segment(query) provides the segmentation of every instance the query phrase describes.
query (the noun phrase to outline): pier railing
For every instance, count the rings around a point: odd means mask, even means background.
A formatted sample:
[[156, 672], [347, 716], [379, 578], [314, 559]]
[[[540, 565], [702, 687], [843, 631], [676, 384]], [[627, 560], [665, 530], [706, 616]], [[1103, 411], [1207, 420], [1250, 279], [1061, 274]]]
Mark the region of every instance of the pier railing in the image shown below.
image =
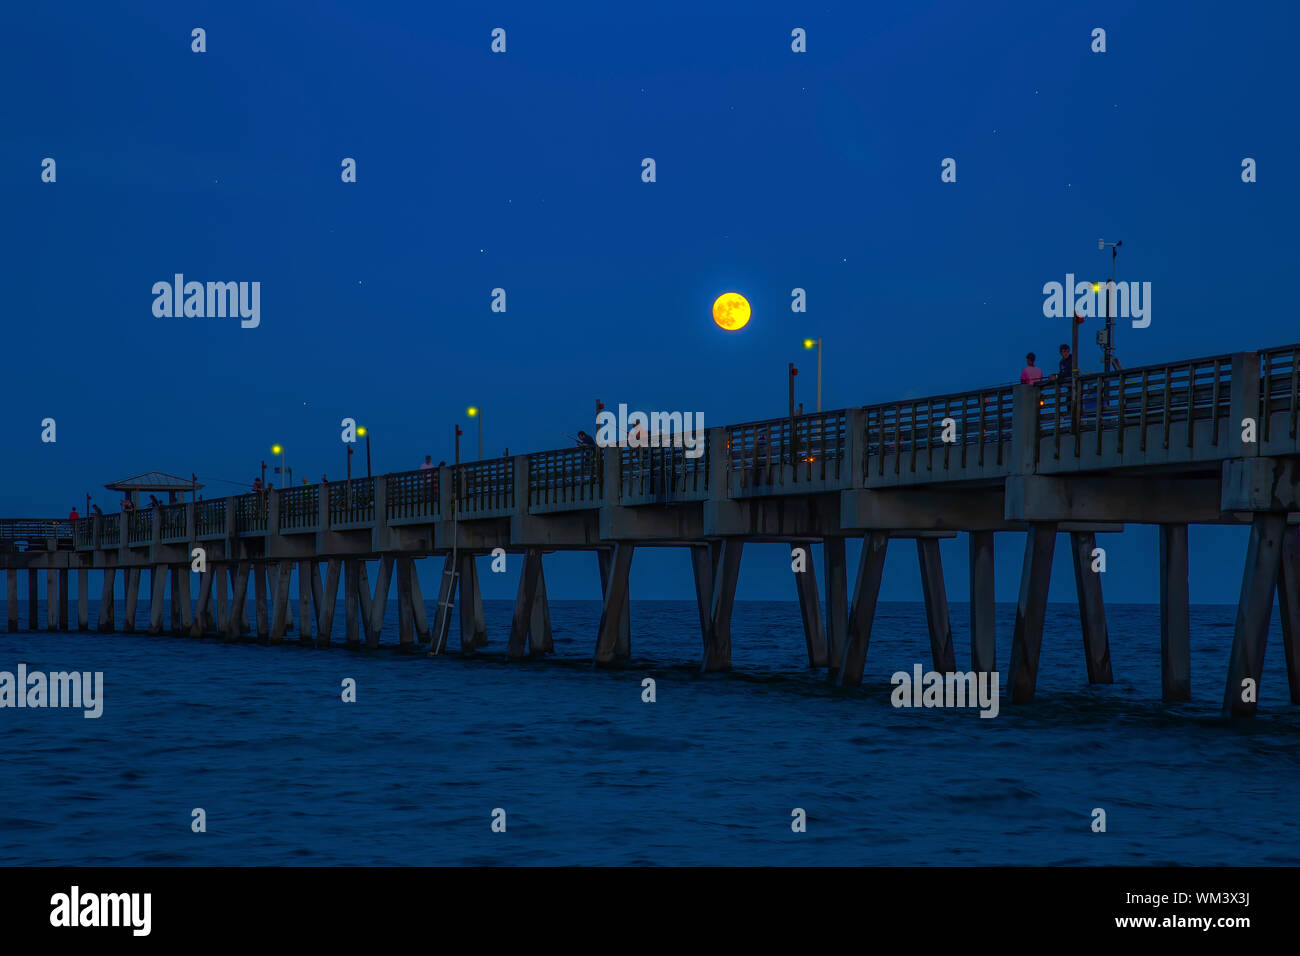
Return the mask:
[[172, 504], [159, 507], [159, 514], [162, 525], [161, 532], [161, 540], [165, 542], [188, 541], [187, 518], [187, 504]]
[[1040, 388], [1037, 461], [1043, 466], [1066, 458], [1099, 465], [1104, 459], [1116, 463], [1140, 455], [1166, 460], [1228, 457], [1230, 448], [1226, 436], [1232, 396], [1232, 355], [1220, 355], [1186, 361], [1078, 376], [1077, 385], [1068, 381], [1049, 381]]
[[375, 516], [374, 478], [356, 478], [329, 483], [329, 519], [332, 528], [367, 525], [374, 522]]
[[868, 406], [863, 409], [863, 472], [867, 485], [923, 480], [966, 480], [1006, 474], [1010, 466], [1010, 446], [1013, 438], [1015, 396], [1014, 385], [1002, 385], [970, 391]]
[[319, 485], [308, 485], [288, 488], [279, 492], [278, 529], [280, 533], [290, 532], [313, 531], [318, 530], [319, 520]]
[[515, 509], [514, 458], [501, 458], [456, 465], [452, 470], [457, 510], [461, 517], [486, 517], [507, 516]]
[[102, 515], [99, 524], [99, 535], [98, 548], [103, 549], [118, 549], [121, 545], [121, 513]]
[[237, 534], [248, 534], [265, 533], [268, 526], [268, 515], [269, 509], [268, 492], [252, 492], [233, 498], [235, 510], [235, 530]]
[[94, 548], [94, 520], [90, 517], [86, 517], [72, 523], [76, 548], [81, 549]]
[[846, 459], [848, 410], [837, 410], [728, 426], [728, 467], [732, 492], [741, 494], [768, 491], [778, 488], [794, 490], [792, 486], [817, 484], [829, 487], [839, 487], [851, 477]]
[[74, 539], [72, 523], [66, 520], [54, 519], [2, 519], [0, 523], [0, 546], [21, 550], [18, 545], [24, 546], [26, 550], [45, 549], [49, 540], [53, 539], [60, 544], [71, 544]]
[[435, 520], [440, 514], [439, 491], [439, 473], [437, 468], [430, 468], [386, 475], [386, 517], [389, 522], [420, 519]]
[[528, 509], [536, 512], [571, 510], [598, 507], [604, 496], [603, 454], [596, 446], [579, 446], [562, 449], [528, 454]]
[[709, 444], [706, 436], [701, 439], [702, 444], [688, 455], [685, 447], [631, 448], [620, 448], [620, 494], [623, 504], [655, 503], [704, 500], [709, 494]]
[[1291, 453], [1300, 452], [1300, 436], [1298, 432], [1300, 413], [1300, 345], [1292, 345], [1259, 352], [1261, 381], [1260, 391], [1262, 452], [1266, 454]]
[[128, 546], [148, 544], [152, 542], [153, 532], [153, 509], [136, 509], [128, 513]]
[[196, 536], [202, 538], [208, 538], [226, 535], [227, 512], [225, 499], [215, 499], [196, 502]]

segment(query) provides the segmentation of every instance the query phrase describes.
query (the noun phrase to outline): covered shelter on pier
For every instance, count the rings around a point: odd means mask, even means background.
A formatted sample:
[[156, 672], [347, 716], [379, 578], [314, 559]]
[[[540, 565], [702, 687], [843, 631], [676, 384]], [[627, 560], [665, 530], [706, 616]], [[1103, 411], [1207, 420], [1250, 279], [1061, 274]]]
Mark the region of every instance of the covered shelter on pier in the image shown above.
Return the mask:
[[[105, 485], [107, 489], [125, 493], [137, 508], [140, 504], [140, 494], [158, 494], [166, 491], [167, 496], [166, 503], [179, 503], [196, 499], [198, 490], [204, 487], [193, 473], [189, 479], [161, 472], [154, 471], [122, 479]], [[188, 492], [190, 499], [185, 497]]]

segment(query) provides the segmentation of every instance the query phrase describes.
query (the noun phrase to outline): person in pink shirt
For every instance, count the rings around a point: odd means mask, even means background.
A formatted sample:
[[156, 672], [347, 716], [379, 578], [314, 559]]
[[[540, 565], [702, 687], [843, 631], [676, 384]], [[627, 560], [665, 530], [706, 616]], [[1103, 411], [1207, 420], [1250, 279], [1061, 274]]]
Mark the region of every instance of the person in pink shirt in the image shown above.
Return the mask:
[[1039, 384], [1042, 378], [1042, 372], [1035, 364], [1036, 354], [1031, 352], [1026, 355], [1027, 366], [1022, 370], [1020, 377], [1020, 383], [1028, 385], [1035, 385]]

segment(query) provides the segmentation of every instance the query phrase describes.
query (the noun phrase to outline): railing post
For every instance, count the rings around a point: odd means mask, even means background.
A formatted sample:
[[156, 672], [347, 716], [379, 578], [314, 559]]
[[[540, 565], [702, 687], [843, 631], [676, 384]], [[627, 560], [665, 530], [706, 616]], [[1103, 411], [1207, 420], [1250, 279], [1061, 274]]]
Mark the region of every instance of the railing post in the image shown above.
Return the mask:
[[237, 498], [232, 496], [225, 499], [226, 505], [225, 513], [226, 519], [225, 537], [228, 543], [228, 557], [234, 558], [238, 550], [236, 544], [238, 538], [237, 517]]
[[186, 533], [187, 541], [192, 544], [196, 539], [197, 535], [197, 502], [189, 502], [185, 504], [186, 510]]
[[622, 497], [621, 450], [616, 444], [597, 449], [601, 455], [604, 474], [604, 504], [612, 507], [620, 504]]
[[273, 489], [266, 493], [268, 497], [268, 508], [265, 532], [268, 538], [280, 534], [279, 522], [280, 502], [281, 490]]
[[[1259, 455], [1259, 446], [1264, 437], [1265, 423], [1261, 420], [1260, 401], [1260, 363], [1258, 353], [1253, 352], [1232, 353], [1230, 382], [1231, 392], [1227, 438], [1230, 457], [1254, 457]], [[1255, 442], [1242, 442], [1243, 419], [1255, 419]]]
[[1039, 437], [1039, 387], [1021, 384], [1013, 387], [1013, 403], [1012, 442], [1010, 466], [1013, 474], [1030, 474], [1035, 471], [1036, 453]]
[[455, 506], [452, 472], [452, 466], [442, 465], [438, 469], [439, 520], [452, 520]]
[[118, 549], [120, 562], [124, 560], [128, 552], [129, 534], [129, 522], [130, 516], [135, 512], [121, 511], [118, 516], [119, 524], [119, 542]]
[[728, 446], [729, 430], [726, 426], [707, 428], [707, 440], [709, 444], [709, 473], [708, 477], [710, 497], [719, 498], [725, 500], [730, 497], [729, 477], [731, 457], [731, 450]]
[[374, 521], [376, 527], [387, 526], [387, 485], [386, 476], [374, 476], [373, 483]]
[[865, 454], [867, 443], [865, 410], [861, 408], [853, 408], [846, 411], [844, 456], [839, 464], [842, 470], [846, 457], [849, 465], [850, 480], [848, 488], [865, 488]]
[[521, 515], [529, 514], [530, 463], [529, 454], [513, 456], [513, 470], [514, 510]]
[[91, 518], [92, 524], [91, 545], [93, 550], [102, 550], [102, 535], [103, 519], [102, 515], [95, 515]]
[[330, 511], [329, 507], [330, 495], [330, 487], [327, 483], [323, 482], [318, 486], [318, 508], [317, 525], [318, 531], [323, 532], [328, 530], [330, 525]]

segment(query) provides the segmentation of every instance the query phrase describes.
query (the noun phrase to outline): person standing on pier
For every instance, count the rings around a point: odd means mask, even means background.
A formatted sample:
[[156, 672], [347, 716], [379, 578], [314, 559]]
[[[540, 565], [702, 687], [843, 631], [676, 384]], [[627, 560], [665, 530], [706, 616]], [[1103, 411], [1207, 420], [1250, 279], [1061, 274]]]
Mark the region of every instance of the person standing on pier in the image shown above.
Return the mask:
[[1020, 377], [1020, 383], [1028, 385], [1038, 385], [1042, 379], [1042, 370], [1035, 365], [1036, 357], [1035, 353], [1029, 352], [1026, 356], [1026, 366], [1022, 371]]
[[74, 505], [70, 512], [68, 520], [74, 522], [80, 520], [80, 516]]

